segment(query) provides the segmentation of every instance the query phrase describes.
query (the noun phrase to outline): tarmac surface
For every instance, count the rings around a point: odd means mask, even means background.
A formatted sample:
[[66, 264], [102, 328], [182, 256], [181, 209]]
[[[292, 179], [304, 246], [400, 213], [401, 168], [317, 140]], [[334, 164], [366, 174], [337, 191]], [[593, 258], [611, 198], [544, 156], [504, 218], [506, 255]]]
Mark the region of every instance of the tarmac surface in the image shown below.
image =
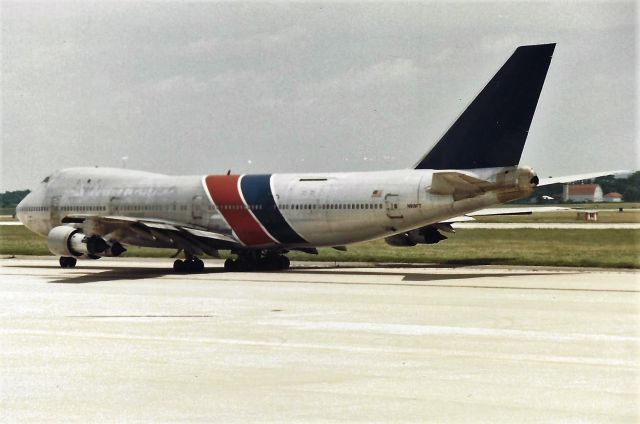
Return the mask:
[[24, 224], [22, 222], [13, 220], [7, 220], [5, 221], [0, 221], [0, 226], [23, 226]]
[[441, 267], [364, 267], [297, 264], [288, 272], [252, 273], [223, 273], [220, 261], [206, 261], [208, 268], [203, 274], [177, 275], [170, 272], [170, 260], [107, 260], [80, 262], [78, 269], [59, 269], [54, 259], [0, 259], [0, 422], [190, 421], [241, 422], [639, 422], [640, 418], [640, 273], [629, 271], [487, 266]]

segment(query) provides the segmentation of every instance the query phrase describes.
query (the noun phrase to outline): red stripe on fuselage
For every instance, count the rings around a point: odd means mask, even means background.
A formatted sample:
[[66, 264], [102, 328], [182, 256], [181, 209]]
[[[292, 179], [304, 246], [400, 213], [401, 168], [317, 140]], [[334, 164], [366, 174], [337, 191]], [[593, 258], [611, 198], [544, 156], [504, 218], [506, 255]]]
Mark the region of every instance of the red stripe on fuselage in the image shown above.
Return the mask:
[[215, 205], [242, 243], [248, 246], [274, 244], [274, 242], [262, 228], [246, 207], [239, 192], [239, 187], [238, 182], [240, 175], [228, 175], [218, 176], [212, 175], [205, 177], [205, 183], [208, 191]]

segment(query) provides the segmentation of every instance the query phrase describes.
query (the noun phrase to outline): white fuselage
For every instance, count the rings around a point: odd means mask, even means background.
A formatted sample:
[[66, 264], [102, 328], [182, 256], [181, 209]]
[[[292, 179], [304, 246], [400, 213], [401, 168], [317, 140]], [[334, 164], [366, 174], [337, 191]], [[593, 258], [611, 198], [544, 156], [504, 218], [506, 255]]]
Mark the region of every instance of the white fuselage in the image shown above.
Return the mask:
[[[44, 236], [66, 216], [89, 215], [154, 219], [179, 223], [231, 236], [248, 248], [268, 248], [276, 246], [337, 246], [389, 236], [438, 222], [476, 210], [504, 202], [499, 193], [490, 191], [459, 200], [452, 194], [434, 194], [431, 189], [433, 174], [441, 171], [423, 170], [409, 170], [366, 172], [251, 175], [241, 176], [173, 176], [111, 168], [73, 168], [59, 171], [47, 178], [17, 208], [18, 218], [31, 230]], [[468, 174], [478, 178], [486, 178], [497, 173], [495, 168]], [[133, 234], [122, 238], [124, 243], [136, 241]]]

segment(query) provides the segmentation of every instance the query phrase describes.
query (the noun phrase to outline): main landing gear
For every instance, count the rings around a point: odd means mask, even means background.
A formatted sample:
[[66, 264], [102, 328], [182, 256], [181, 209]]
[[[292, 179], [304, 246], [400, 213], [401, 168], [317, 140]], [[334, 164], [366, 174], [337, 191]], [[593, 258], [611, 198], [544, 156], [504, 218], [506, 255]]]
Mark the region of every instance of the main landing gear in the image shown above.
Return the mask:
[[72, 268], [76, 266], [77, 260], [76, 258], [72, 257], [65, 257], [63, 256], [59, 258], [59, 263], [62, 268]]
[[174, 260], [173, 268], [175, 272], [183, 273], [202, 272], [204, 269], [204, 262], [196, 257], [190, 257], [184, 260], [177, 259], [175, 262]]
[[290, 261], [286, 256], [277, 254], [261, 254], [254, 252], [245, 252], [243, 253], [239, 253], [237, 259], [227, 258], [224, 264], [224, 270], [230, 272], [265, 271], [273, 271], [290, 269]]

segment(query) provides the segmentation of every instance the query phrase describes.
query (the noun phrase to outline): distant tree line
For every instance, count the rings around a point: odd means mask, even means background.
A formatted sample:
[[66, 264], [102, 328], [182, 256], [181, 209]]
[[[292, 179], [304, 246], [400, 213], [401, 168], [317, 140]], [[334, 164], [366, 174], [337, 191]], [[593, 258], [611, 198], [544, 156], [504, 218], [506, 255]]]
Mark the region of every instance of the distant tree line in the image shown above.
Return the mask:
[[640, 171], [630, 174], [629, 178], [623, 179], [616, 179], [612, 176], [599, 177], [595, 179], [595, 183], [599, 184], [603, 191], [603, 195], [612, 192], [617, 192], [623, 195], [623, 201], [632, 202], [640, 201]]
[[27, 196], [30, 192], [30, 190], [20, 190], [16, 191], [8, 191], [0, 194], [0, 207], [6, 208], [10, 207], [14, 207]]

